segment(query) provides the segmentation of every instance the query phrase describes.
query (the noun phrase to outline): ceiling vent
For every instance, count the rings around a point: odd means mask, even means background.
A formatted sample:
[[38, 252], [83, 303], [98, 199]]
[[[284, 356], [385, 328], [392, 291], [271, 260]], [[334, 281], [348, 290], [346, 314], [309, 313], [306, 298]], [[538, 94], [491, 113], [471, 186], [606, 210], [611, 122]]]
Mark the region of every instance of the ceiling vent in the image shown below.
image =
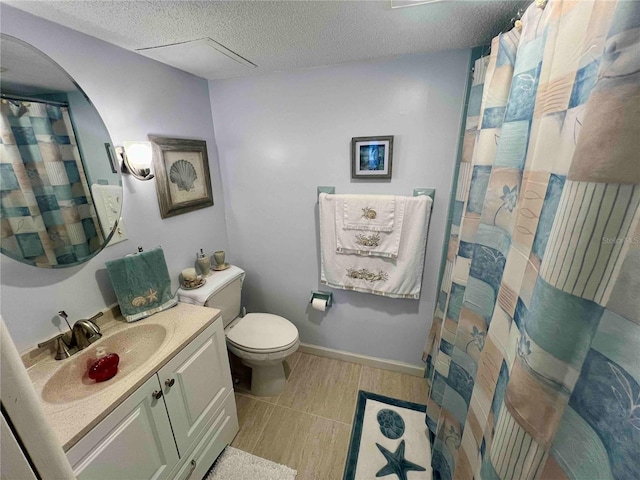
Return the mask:
[[231, 77], [246, 73], [247, 69], [257, 68], [256, 65], [223, 46], [209, 37], [197, 40], [155, 47], [146, 48], [135, 50], [140, 54], [203, 78], [212, 79]]
[[391, 0], [391, 9], [408, 7], [421, 5], [435, 3], [440, 3], [446, 0]]

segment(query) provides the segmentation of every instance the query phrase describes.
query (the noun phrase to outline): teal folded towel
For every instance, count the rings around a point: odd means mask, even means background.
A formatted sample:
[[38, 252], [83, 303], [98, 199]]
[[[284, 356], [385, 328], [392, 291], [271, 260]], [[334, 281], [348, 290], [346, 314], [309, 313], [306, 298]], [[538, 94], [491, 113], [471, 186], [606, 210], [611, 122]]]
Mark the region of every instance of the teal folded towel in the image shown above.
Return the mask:
[[174, 306], [178, 302], [171, 292], [171, 281], [162, 248], [156, 248], [151, 250], [128, 256], [119, 259], [106, 262], [106, 267], [122, 313], [128, 322], [133, 322]]

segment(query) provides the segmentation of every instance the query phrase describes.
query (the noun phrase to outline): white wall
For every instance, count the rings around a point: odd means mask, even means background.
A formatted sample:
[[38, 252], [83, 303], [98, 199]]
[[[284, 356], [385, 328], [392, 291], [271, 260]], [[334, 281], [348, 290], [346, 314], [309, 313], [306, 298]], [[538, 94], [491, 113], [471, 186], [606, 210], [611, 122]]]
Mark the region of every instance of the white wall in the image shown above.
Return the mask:
[[206, 81], [93, 38], [30, 15], [2, 4], [0, 22], [2, 32], [26, 41], [50, 56], [71, 74], [92, 100], [100, 113], [116, 146], [127, 140], [144, 140], [149, 134], [207, 140], [215, 206], [164, 220], [160, 218], [154, 182], [140, 182], [129, 176], [124, 177], [124, 222], [129, 240], [108, 248], [84, 265], [65, 269], [41, 269], [21, 264], [3, 256], [1, 262], [1, 313], [18, 348], [22, 350], [57, 333], [58, 329], [52, 322], [57, 311], [64, 308], [73, 320], [89, 316], [116, 301], [103, 265], [107, 261], [135, 251], [138, 245], [148, 249], [162, 244], [174, 284], [172, 288], [178, 289], [177, 276], [182, 269], [193, 264], [196, 250], [203, 247], [207, 253], [227, 248], [223, 196]]
[[[223, 180], [231, 260], [247, 271], [244, 301], [250, 311], [264, 311], [282, 315], [297, 324], [302, 342], [418, 365], [431, 323], [445, 229], [470, 54], [470, 50], [400, 57], [372, 62], [208, 82]], [[337, 193], [375, 193], [411, 195], [413, 187], [434, 187], [437, 191], [429, 236], [421, 300], [391, 299], [362, 293], [333, 290], [335, 305], [325, 313], [308, 309], [310, 291], [319, 287], [318, 219], [316, 189], [317, 185], [335, 185]], [[395, 135], [392, 181], [355, 181], [350, 179], [350, 141], [353, 136]]]

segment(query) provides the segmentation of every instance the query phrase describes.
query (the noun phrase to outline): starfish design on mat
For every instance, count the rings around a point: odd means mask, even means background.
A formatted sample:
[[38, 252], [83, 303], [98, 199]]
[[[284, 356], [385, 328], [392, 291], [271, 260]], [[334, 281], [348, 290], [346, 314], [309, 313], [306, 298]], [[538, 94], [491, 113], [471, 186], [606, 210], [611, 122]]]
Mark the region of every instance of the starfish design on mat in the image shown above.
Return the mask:
[[405, 440], [402, 440], [395, 452], [391, 452], [376, 442], [376, 445], [387, 461], [387, 465], [376, 473], [376, 477], [380, 477], [393, 474], [397, 475], [399, 480], [407, 480], [407, 471], [413, 470], [416, 471], [425, 471], [425, 468], [409, 461], [404, 458], [405, 446]]

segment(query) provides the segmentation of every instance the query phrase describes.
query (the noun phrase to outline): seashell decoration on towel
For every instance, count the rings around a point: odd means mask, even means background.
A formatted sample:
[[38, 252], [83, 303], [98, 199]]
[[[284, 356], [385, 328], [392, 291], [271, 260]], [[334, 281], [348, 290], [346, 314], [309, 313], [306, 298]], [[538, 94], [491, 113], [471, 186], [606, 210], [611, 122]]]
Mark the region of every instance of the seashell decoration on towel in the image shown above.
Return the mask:
[[355, 237], [356, 239], [356, 243], [362, 246], [369, 247], [378, 247], [381, 239], [379, 233], [374, 233], [370, 235], [357, 234]]
[[197, 178], [197, 173], [192, 163], [183, 159], [180, 159], [173, 163], [170, 169], [169, 177], [171, 182], [177, 185], [179, 190], [189, 191], [194, 188], [194, 183]]
[[135, 297], [131, 302], [131, 304], [133, 307], [137, 307], [144, 306], [147, 302], [147, 301], [146, 297], [142, 296], [137, 296], [139, 297]]
[[376, 218], [377, 216], [377, 212], [373, 209], [369, 207], [364, 207], [366, 208], [362, 208], [363, 213], [362, 217], [363, 217], [368, 220], [371, 220]]
[[135, 297], [131, 301], [131, 305], [134, 307], [140, 307], [158, 300], [158, 290], [149, 289], [148, 292], [143, 295]]
[[388, 280], [388, 274], [381, 270], [378, 272], [372, 272], [365, 268], [358, 270], [351, 268], [347, 268], [347, 277], [354, 279], [358, 279], [363, 280], [370, 282], [382, 281], [383, 282]]

